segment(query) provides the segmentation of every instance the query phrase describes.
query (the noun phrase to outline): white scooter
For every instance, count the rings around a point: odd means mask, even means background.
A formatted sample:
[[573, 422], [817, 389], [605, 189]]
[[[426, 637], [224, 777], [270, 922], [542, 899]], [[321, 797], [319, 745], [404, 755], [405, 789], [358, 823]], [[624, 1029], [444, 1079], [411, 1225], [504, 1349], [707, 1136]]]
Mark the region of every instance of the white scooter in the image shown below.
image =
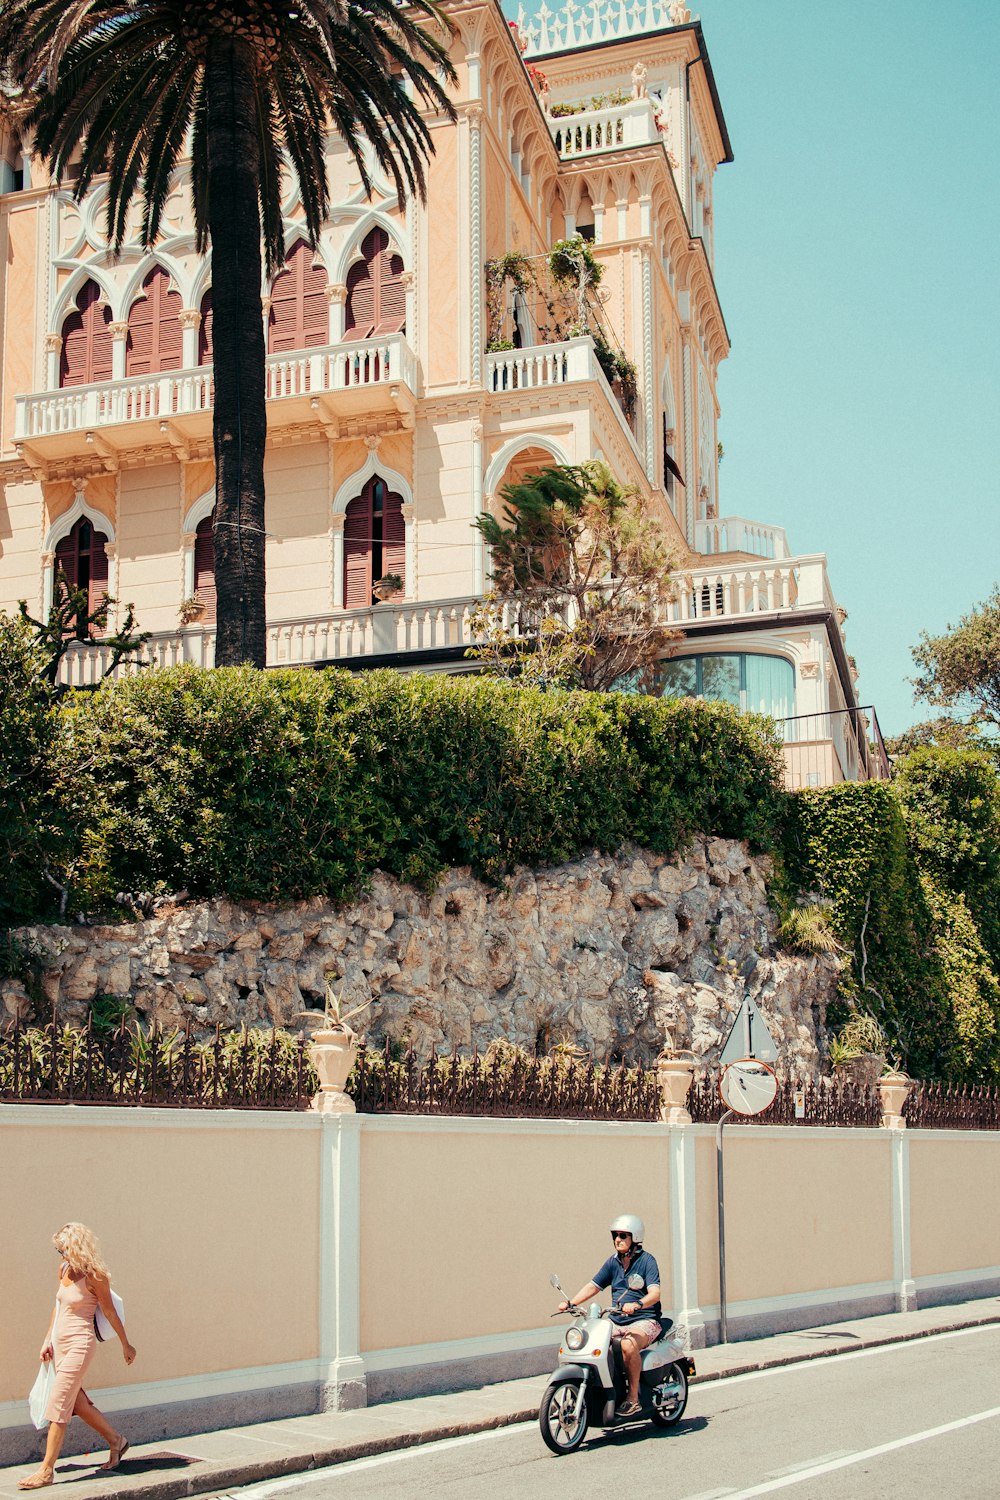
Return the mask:
[[[649, 1419], [657, 1427], [670, 1427], [679, 1422], [687, 1405], [689, 1379], [695, 1375], [695, 1363], [684, 1351], [679, 1339], [670, 1337], [671, 1320], [662, 1318], [663, 1334], [641, 1352], [642, 1368], [639, 1387], [640, 1413], [626, 1418], [616, 1417], [616, 1407], [626, 1396], [627, 1384], [620, 1349], [612, 1341], [613, 1325], [596, 1301], [585, 1310], [570, 1303], [568, 1311], [576, 1320], [565, 1332], [559, 1352], [560, 1360], [541, 1401], [538, 1420], [543, 1440], [553, 1453], [561, 1456], [575, 1451], [582, 1443], [590, 1426], [608, 1429], [624, 1428]], [[568, 1301], [557, 1275], [550, 1276], [550, 1284]]]

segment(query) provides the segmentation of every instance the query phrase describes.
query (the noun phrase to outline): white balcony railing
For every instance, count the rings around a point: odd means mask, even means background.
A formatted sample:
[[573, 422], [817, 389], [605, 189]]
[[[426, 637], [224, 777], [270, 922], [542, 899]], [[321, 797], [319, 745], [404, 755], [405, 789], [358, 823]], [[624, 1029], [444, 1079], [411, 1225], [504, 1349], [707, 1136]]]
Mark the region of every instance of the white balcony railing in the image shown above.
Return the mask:
[[639, 450], [632, 424], [600, 365], [591, 336], [582, 336], [560, 342], [489, 353], [486, 362], [486, 385], [488, 390], [497, 394], [544, 389], [585, 381], [595, 381], [602, 389], [637, 454]]
[[[469, 597], [420, 603], [403, 603], [274, 622], [267, 629], [267, 666], [311, 665], [318, 662], [349, 663], [363, 657], [469, 646], [474, 641], [469, 619], [482, 601]], [[149, 667], [164, 668], [187, 663], [211, 668], [215, 661], [215, 631], [209, 626], [192, 626], [179, 631], [154, 633], [141, 650], [139, 661]], [[101, 681], [111, 661], [111, 650], [99, 643], [74, 643], [62, 662], [61, 681], [73, 687], [91, 687]], [[121, 661], [115, 675], [132, 675], [143, 669], [136, 660]]]
[[[21, 396], [16, 399], [15, 441], [171, 418], [211, 410], [215, 396], [212, 366], [145, 376]], [[268, 356], [266, 363], [266, 394], [269, 401], [376, 386], [398, 381], [417, 394], [417, 358], [401, 333], [382, 338]]]
[[834, 605], [826, 575], [825, 556], [819, 555], [685, 570], [675, 574], [675, 598], [667, 610], [671, 624], [684, 625], [699, 621], [811, 608], [832, 609]]
[[[403, 602], [271, 622], [267, 632], [267, 664], [277, 666], [341, 661], [348, 663], [366, 657], [464, 647], [475, 641], [471, 620], [481, 600], [474, 596], [423, 602]], [[829, 598], [824, 556], [816, 555], [772, 563], [686, 570], [675, 575], [675, 598], [667, 608], [668, 623], [683, 626], [701, 621], [826, 606]], [[186, 662], [208, 667], [214, 666], [215, 634], [211, 627], [192, 626], [174, 631], [154, 633], [140, 655], [150, 666], [167, 667]], [[64, 659], [62, 681], [74, 686], [91, 686], [100, 681], [111, 660], [111, 651], [99, 643], [74, 643]], [[119, 675], [140, 670], [133, 661], [120, 663]]]
[[662, 139], [656, 121], [653, 102], [648, 98], [627, 101], [622, 104], [549, 119], [549, 128], [557, 149], [564, 160], [633, 146], [650, 144]]
[[755, 522], [742, 517], [735, 516], [703, 520], [695, 524], [695, 548], [700, 553], [710, 555], [732, 552], [741, 552], [768, 559], [787, 559], [790, 554], [786, 534], [783, 528]]

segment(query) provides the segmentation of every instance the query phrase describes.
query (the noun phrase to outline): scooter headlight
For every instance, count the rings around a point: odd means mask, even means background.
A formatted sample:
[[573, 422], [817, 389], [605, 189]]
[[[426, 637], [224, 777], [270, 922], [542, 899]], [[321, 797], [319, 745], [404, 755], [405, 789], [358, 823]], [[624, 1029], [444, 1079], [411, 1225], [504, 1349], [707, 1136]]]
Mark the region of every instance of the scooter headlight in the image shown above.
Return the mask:
[[578, 1351], [583, 1348], [586, 1342], [586, 1334], [584, 1329], [578, 1325], [574, 1325], [568, 1329], [565, 1338], [565, 1343], [568, 1348], [573, 1351]]

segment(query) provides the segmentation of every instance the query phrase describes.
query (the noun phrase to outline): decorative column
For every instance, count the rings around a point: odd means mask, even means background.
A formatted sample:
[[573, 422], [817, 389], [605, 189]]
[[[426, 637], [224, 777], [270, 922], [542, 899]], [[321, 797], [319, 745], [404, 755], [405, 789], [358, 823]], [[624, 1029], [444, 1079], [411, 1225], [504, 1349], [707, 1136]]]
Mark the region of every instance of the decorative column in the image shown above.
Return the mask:
[[195, 369], [198, 364], [198, 334], [201, 323], [201, 314], [199, 309], [182, 309], [177, 318], [182, 330], [182, 358], [181, 363], [183, 369]]
[[484, 295], [482, 167], [482, 138], [483, 110], [479, 105], [468, 108], [466, 116], [469, 126], [470, 176], [471, 266], [471, 384], [482, 386], [483, 381], [483, 311]]
[[183, 553], [183, 599], [187, 600], [193, 598], [195, 591], [195, 560], [196, 534], [192, 532], [183, 532], [181, 538]]
[[[472, 448], [471, 460], [472, 470], [472, 520], [473, 526], [484, 508], [483, 486], [484, 482], [483, 451], [484, 428], [481, 421], [475, 420], [471, 426]], [[485, 540], [477, 530], [473, 530], [474, 544], [472, 575], [472, 594], [481, 595], [485, 590]]]
[[320, 1169], [319, 1343], [320, 1359], [320, 1406], [323, 1411], [341, 1411], [367, 1406], [366, 1370], [360, 1352], [361, 1150], [362, 1117], [355, 1113], [321, 1114]]
[[343, 511], [331, 514], [330, 523], [333, 542], [332, 581], [332, 602], [334, 610], [341, 610], [344, 606], [344, 534], [346, 515]]
[[50, 333], [45, 336], [46, 370], [46, 390], [53, 391], [59, 389], [60, 363], [63, 342], [62, 333]]
[[261, 298], [262, 308], [262, 314], [265, 349], [267, 352], [268, 344], [269, 321], [272, 301], [270, 294]]
[[128, 321], [117, 321], [107, 325], [112, 341], [112, 380], [120, 380], [125, 378], [126, 370], [126, 347], [129, 330]]
[[404, 599], [414, 599], [417, 593], [416, 580], [416, 565], [417, 561], [416, 546], [415, 508], [413, 503], [402, 503], [400, 508], [404, 523]]
[[412, 348], [416, 347], [412, 330], [416, 329], [416, 278], [413, 270], [405, 270], [400, 278], [405, 294], [405, 335]]
[[671, 1232], [671, 1301], [678, 1333], [684, 1340], [686, 1349], [697, 1349], [706, 1347], [704, 1316], [699, 1304], [697, 1277], [697, 1199], [695, 1175], [695, 1140], [691, 1124], [668, 1125], [668, 1188]]
[[42, 618], [47, 619], [54, 601], [55, 552], [50, 551], [41, 553], [42, 573]]
[[647, 244], [641, 248], [642, 332], [642, 367], [645, 452], [645, 466], [647, 478], [653, 486], [656, 482], [656, 463], [655, 430], [656, 404], [654, 386], [654, 371], [651, 250]]
[[692, 385], [693, 375], [691, 343], [691, 328], [689, 324], [682, 329], [682, 396], [683, 418], [684, 470], [687, 486], [685, 493], [685, 533], [689, 546], [694, 547], [695, 505], [693, 495], [693, 487], [695, 482]]
[[344, 335], [345, 311], [347, 292], [346, 284], [330, 284], [325, 289], [325, 295], [328, 301], [328, 342], [333, 346], [343, 341]]

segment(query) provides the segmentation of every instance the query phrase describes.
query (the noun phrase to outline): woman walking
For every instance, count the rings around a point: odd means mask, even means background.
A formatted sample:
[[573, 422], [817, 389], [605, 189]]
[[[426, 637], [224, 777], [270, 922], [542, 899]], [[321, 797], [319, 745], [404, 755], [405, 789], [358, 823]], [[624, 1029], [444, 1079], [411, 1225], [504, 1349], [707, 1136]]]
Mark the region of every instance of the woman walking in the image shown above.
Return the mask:
[[136, 1356], [112, 1301], [110, 1277], [93, 1234], [86, 1226], [75, 1222], [64, 1225], [52, 1238], [61, 1259], [56, 1304], [40, 1355], [42, 1362], [54, 1360], [55, 1379], [45, 1416], [49, 1424], [44, 1458], [37, 1472], [19, 1482], [20, 1490], [44, 1488], [54, 1482], [55, 1463], [61, 1451], [68, 1423], [73, 1415], [79, 1416], [101, 1436], [109, 1446], [109, 1459], [101, 1468], [108, 1470], [116, 1468], [129, 1447], [127, 1440], [112, 1427], [83, 1391], [83, 1380], [96, 1346], [95, 1315], [99, 1307], [120, 1340], [126, 1365], [131, 1365]]

